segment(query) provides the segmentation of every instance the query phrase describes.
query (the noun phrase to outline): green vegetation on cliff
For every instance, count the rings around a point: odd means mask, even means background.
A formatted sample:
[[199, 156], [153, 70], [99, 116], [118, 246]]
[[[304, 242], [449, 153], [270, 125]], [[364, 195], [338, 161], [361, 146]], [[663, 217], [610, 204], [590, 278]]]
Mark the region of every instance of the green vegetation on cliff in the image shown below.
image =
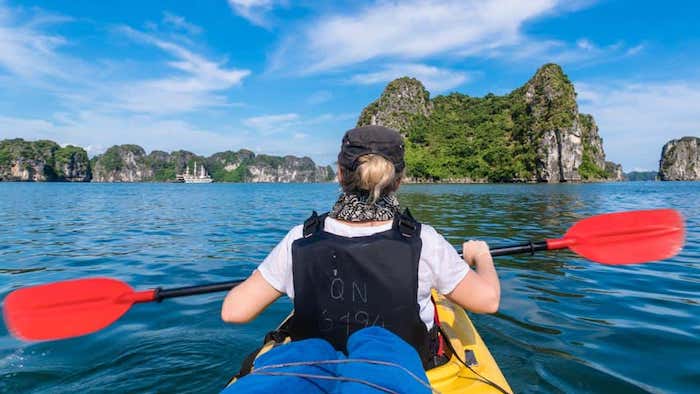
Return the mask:
[[410, 177], [442, 180], [460, 178], [502, 180], [510, 179], [519, 171], [514, 156], [516, 150], [510, 140], [514, 130], [514, 124], [511, 117], [511, 103], [509, 97], [487, 96], [482, 99], [455, 93], [450, 95], [437, 97], [433, 101], [434, 107], [430, 116], [416, 116], [405, 131], [408, 139], [406, 157]]
[[374, 121], [389, 127], [402, 131], [410, 124], [412, 115], [419, 115], [428, 116], [432, 109], [429, 93], [425, 90], [420, 82], [416, 78], [402, 77], [390, 82], [386, 87], [380, 98], [376, 101], [368, 105], [362, 112], [358, 121], [359, 124], [370, 124]]
[[244, 182], [246, 179], [247, 169], [246, 165], [243, 164], [230, 171], [221, 168], [211, 173], [212, 179], [217, 182], [229, 182], [233, 183]]
[[103, 169], [108, 172], [118, 171], [122, 169], [124, 162], [122, 158], [122, 152], [128, 152], [138, 157], [146, 155], [144, 149], [138, 145], [128, 144], [123, 145], [113, 146], [99, 156], [99, 161]]
[[53, 162], [53, 153], [61, 148], [57, 143], [48, 140], [26, 141], [20, 138], [0, 141], [0, 163], [8, 164], [13, 160], [18, 160], [22, 159], [29, 160], [37, 160], [39, 159]]
[[367, 106], [359, 117], [358, 125], [375, 123], [398, 129], [406, 138], [407, 175], [415, 179], [445, 181], [486, 181], [497, 182], [520, 181], [552, 181], [607, 178], [608, 174], [604, 168], [604, 155], [593, 117], [579, 113], [573, 84], [557, 64], [548, 64], [541, 67], [525, 85], [506, 95], [500, 96], [489, 94], [483, 97], [476, 97], [455, 93], [430, 99], [429, 94], [416, 79], [404, 77], [390, 82], [379, 99]]
[[584, 145], [581, 165], [579, 166], [578, 171], [582, 179], [587, 180], [606, 178], [608, 174], [604, 169], [599, 167], [595, 164], [591, 155], [590, 148]]
[[48, 140], [28, 141], [18, 138], [0, 141], [0, 180], [54, 181], [71, 180], [89, 180], [90, 173], [88, 156], [84, 149], [69, 145], [62, 148], [56, 143]]
[[266, 155], [256, 155], [251, 151], [243, 149], [236, 152], [230, 151], [220, 152], [208, 157], [200, 156], [188, 151], [181, 150], [172, 152], [154, 151], [147, 155], [141, 147], [134, 145], [121, 145], [111, 147], [103, 154], [93, 158], [94, 180], [100, 182], [175, 182], [178, 175], [185, 173], [188, 167], [190, 174], [194, 174], [195, 162], [198, 176], [202, 168], [217, 182], [314, 182], [331, 180], [335, 175], [325, 167], [317, 167], [309, 157], [299, 158], [292, 156], [283, 157]]
[[625, 178], [630, 181], [653, 181], [658, 180], [659, 176], [658, 171], [633, 171], [625, 174]]
[[206, 160], [205, 158], [188, 151], [183, 150], [179, 150], [167, 154], [166, 152], [156, 151], [152, 152], [148, 157], [146, 162], [150, 165], [153, 170], [153, 180], [159, 182], [166, 182], [173, 181], [177, 174], [181, 174], [185, 172], [186, 168], [189, 167], [190, 171], [193, 171], [195, 162], [197, 162], [198, 166], [203, 164]]
[[207, 159], [207, 168], [213, 180], [217, 182], [245, 182], [247, 174], [247, 166], [252, 163], [255, 154], [251, 151], [243, 149], [236, 152], [230, 151], [220, 152], [213, 155]]
[[87, 152], [83, 148], [71, 145], [68, 145], [55, 151], [54, 160], [56, 172], [59, 178], [63, 179], [72, 177], [73, 175], [67, 172], [71, 169], [76, 166], [76, 163], [82, 163], [85, 167], [85, 174], [89, 180], [90, 172], [91, 174], [89, 162], [90, 163]]
[[176, 182], [177, 175], [184, 174], [188, 166], [191, 175], [197, 163], [197, 175], [203, 167], [216, 182], [320, 182], [333, 181], [335, 174], [330, 166], [319, 167], [308, 157], [257, 155], [250, 150], [242, 149], [236, 152], [230, 151], [221, 152], [205, 157], [183, 150], [174, 151], [169, 153], [156, 150], [147, 155], [144, 149], [137, 145], [129, 144], [112, 146], [103, 153], [90, 159], [86, 151], [79, 147], [70, 145], [63, 147], [49, 140], [27, 141], [22, 139], [0, 140], [0, 181], [60, 181], [83, 182], [87, 181], [104, 182]]

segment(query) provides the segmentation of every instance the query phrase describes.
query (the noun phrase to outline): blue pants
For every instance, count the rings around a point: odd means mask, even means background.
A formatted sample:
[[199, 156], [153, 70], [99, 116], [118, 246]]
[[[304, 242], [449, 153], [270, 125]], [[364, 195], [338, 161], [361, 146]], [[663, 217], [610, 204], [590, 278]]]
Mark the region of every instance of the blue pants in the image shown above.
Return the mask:
[[[335, 350], [327, 341], [320, 339], [311, 339], [300, 341], [277, 347], [262, 355], [255, 361], [253, 372], [240, 379], [234, 384], [224, 390], [221, 394], [250, 393], [376, 393], [391, 391], [402, 393], [429, 393], [430, 391], [420, 358], [414, 348], [394, 334], [380, 327], [368, 327], [352, 334], [347, 342], [348, 356]], [[279, 365], [304, 361], [305, 365]], [[373, 360], [378, 363], [353, 360]], [[329, 363], [320, 363], [320, 361], [333, 360]]]

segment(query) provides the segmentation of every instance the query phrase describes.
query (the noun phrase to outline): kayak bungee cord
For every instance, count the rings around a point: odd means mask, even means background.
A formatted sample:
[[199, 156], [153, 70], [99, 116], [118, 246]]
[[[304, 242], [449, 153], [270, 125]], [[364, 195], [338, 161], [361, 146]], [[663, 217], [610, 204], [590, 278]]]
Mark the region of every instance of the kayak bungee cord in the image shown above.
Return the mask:
[[491, 386], [495, 388], [504, 394], [512, 394], [506, 390], [498, 384], [494, 382], [488, 378], [479, 373], [475, 370], [462, 359], [457, 352], [450, 341], [445, 341], [445, 342], [459, 362], [467, 368], [473, 373], [480, 378], [482, 382]]
[[455, 353], [455, 356], [459, 361], [462, 364], [467, 368], [473, 373], [482, 379], [481, 381], [484, 383], [489, 385], [495, 388], [504, 394], [512, 394], [506, 390], [502, 387], [500, 385], [479, 373], [466, 363]]
[[[407, 368], [399, 364], [387, 361], [366, 359], [351, 358], [339, 360], [323, 360], [305, 361], [282, 363], [266, 365], [251, 371], [250, 374], [271, 375], [309, 377], [311, 375], [292, 372], [266, 372], [264, 370], [300, 366], [315, 366], [327, 364], [362, 363], [386, 366], [392, 367], [400, 369], [433, 393], [440, 394], [439, 390], [436, 390]], [[383, 391], [394, 393], [394, 391], [373, 383], [354, 378], [348, 378], [340, 376], [314, 375], [315, 376], [322, 376], [327, 380], [346, 380], [350, 381], [361, 380], [356, 383], [367, 384]]]
[[363, 384], [383, 392], [390, 394], [401, 394], [401, 393], [371, 382], [362, 379], [336, 376], [321, 375], [289, 372], [258, 372], [260, 373], [251, 372], [251, 375], [255, 374], [263, 376], [284, 376], [305, 378], [310, 379], [329, 380], [342, 381]]

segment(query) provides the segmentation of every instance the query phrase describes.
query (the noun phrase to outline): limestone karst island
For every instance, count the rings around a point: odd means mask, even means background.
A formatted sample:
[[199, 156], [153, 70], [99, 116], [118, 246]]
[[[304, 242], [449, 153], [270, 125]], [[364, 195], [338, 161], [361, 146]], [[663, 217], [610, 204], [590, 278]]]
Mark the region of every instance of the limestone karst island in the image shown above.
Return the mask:
[[[545, 64], [523, 86], [503, 96], [491, 94], [479, 98], [457, 93], [432, 97], [419, 80], [409, 77], [399, 78], [389, 83], [379, 98], [365, 107], [359, 116], [358, 125], [377, 124], [399, 129], [406, 141], [407, 178], [409, 182], [473, 183], [502, 182], [569, 182], [618, 181], [627, 179], [620, 165], [606, 160], [604, 145], [593, 115], [579, 112], [574, 86], [558, 64]], [[336, 179], [332, 165], [318, 165], [307, 157], [265, 155], [242, 149], [235, 151], [226, 150], [206, 157], [184, 150], [169, 153], [157, 150], [147, 153], [141, 146], [129, 144], [114, 146], [91, 159], [83, 148], [71, 145], [63, 146], [49, 140], [27, 141], [20, 139], [0, 140], [0, 181], [137, 182], [174, 182], [197, 163], [217, 182], [328, 182]], [[629, 180], [700, 180], [700, 137], [685, 137], [670, 141], [661, 148], [659, 172], [629, 173]]]

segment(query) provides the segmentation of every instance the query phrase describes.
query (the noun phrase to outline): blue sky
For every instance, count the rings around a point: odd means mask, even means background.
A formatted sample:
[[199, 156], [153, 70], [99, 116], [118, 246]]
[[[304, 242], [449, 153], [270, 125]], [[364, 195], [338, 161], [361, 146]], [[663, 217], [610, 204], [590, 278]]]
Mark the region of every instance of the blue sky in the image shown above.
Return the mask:
[[333, 163], [342, 133], [353, 126], [362, 107], [378, 97], [388, 80], [408, 74], [422, 80], [433, 96], [456, 91], [475, 96], [506, 93], [522, 85], [541, 64], [559, 62], [576, 86], [581, 111], [595, 115], [609, 160], [622, 163], [625, 170], [656, 169], [662, 145], [668, 140], [688, 135], [700, 136], [700, 29], [697, 22], [700, 6], [698, 2], [509, 0], [443, 1], [349, 1], [331, 2], [268, 0], [154, 1], [0, 1], [0, 138], [46, 139], [86, 147], [92, 156], [114, 144], [137, 143], [149, 150], [187, 149], [205, 155], [224, 150], [251, 149], [259, 153], [308, 155], [321, 164]]

